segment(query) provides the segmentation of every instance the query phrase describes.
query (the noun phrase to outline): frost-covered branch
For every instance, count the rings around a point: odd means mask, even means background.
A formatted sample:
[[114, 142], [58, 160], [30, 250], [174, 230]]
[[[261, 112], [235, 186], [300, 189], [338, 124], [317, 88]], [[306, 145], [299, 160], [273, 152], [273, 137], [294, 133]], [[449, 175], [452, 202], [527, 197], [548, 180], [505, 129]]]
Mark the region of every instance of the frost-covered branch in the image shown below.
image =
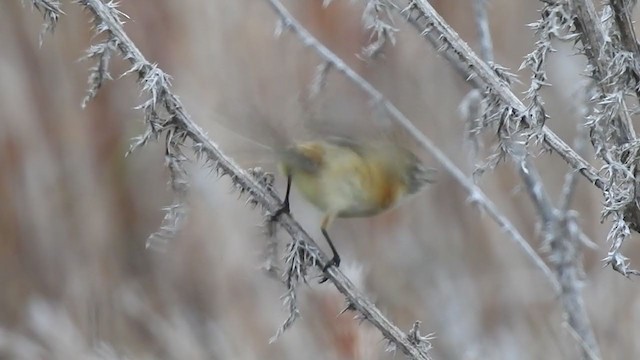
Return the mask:
[[638, 167], [637, 157], [640, 144], [636, 136], [631, 117], [632, 113], [628, 106], [626, 97], [630, 94], [639, 95], [639, 78], [637, 70], [637, 53], [638, 45], [631, 27], [627, 5], [622, 2], [614, 1], [604, 7], [600, 18], [591, 0], [568, 0], [573, 15], [576, 32], [580, 37], [583, 51], [589, 62], [587, 72], [594, 81], [592, 100], [594, 105], [592, 113], [588, 115], [591, 140], [597, 156], [605, 163], [602, 173], [605, 185], [603, 189], [604, 199], [603, 219], [608, 218], [613, 222], [607, 239], [611, 242], [610, 250], [604, 261], [617, 271], [626, 276], [640, 274], [638, 271], [631, 269], [628, 260], [622, 253], [622, 246], [632, 230], [640, 231], [640, 210], [637, 205], [636, 196], [639, 186], [637, 179]]
[[42, 46], [44, 35], [48, 32], [53, 32], [59, 20], [60, 16], [64, 14], [64, 13], [61, 9], [59, 0], [31, 0], [32, 6], [36, 9], [41, 12], [44, 18], [44, 22], [42, 28], [39, 38], [40, 47]]
[[[475, 53], [443, 19], [426, 0], [399, 1], [406, 5], [401, 12], [406, 20], [418, 30], [457, 69], [462, 69], [467, 80], [476, 87], [483, 89], [492, 94], [497, 102], [496, 106], [503, 108], [502, 116], [516, 122], [514, 126], [521, 127], [536, 127], [541, 125], [541, 119], [534, 119], [527, 113], [527, 108], [511, 90], [504, 76], [499, 76], [496, 72], [496, 68], [492, 68], [478, 57]], [[539, 136], [549, 148], [558, 154], [569, 164], [600, 189], [604, 188], [604, 183], [598, 174], [598, 170], [592, 166], [546, 126], [541, 126], [539, 130]]]
[[[569, 209], [577, 183], [577, 173], [573, 170], [568, 174], [558, 207], [555, 206], [546, 192], [542, 178], [525, 146], [516, 142], [509, 145], [515, 148], [515, 159], [519, 162], [518, 171], [527, 193], [535, 206], [542, 225], [544, 245], [550, 249], [549, 258], [561, 287], [560, 296], [569, 324], [581, 347], [583, 359], [600, 359], [600, 353], [582, 297], [582, 268], [581, 249], [583, 245], [579, 236], [584, 236], [576, 220], [576, 213]], [[537, 112], [544, 116], [544, 103], [539, 92], [542, 86], [547, 86], [545, 67], [547, 55], [552, 51], [550, 41], [553, 36], [563, 40], [570, 40], [571, 36], [563, 35], [568, 28], [567, 9], [560, 4], [545, 6], [542, 12], [542, 19], [532, 25], [538, 37], [534, 51], [526, 57], [523, 66], [527, 66], [532, 70], [531, 85], [526, 95], [530, 101], [529, 112]], [[491, 37], [487, 27], [481, 25], [486, 19], [486, 12], [478, 11], [484, 0], [473, 0], [476, 7], [476, 19], [479, 39], [490, 43]], [[584, 133], [579, 129], [575, 148], [578, 152], [583, 142], [581, 137]], [[488, 62], [494, 56], [485, 49], [483, 53], [483, 59]], [[511, 138], [500, 138], [501, 142], [511, 142]]]
[[[609, 264], [616, 270], [627, 276], [638, 272], [629, 268], [628, 259], [622, 255], [620, 250], [624, 241], [630, 234], [630, 228], [640, 232], [640, 213], [634, 203], [636, 187], [633, 163], [640, 147], [635, 138], [629, 111], [620, 111], [620, 108], [626, 108], [622, 91], [596, 93], [595, 99], [601, 107], [591, 117], [592, 131], [592, 138], [596, 151], [605, 162], [605, 167], [599, 172], [548, 128], [544, 124], [545, 114], [533, 108], [526, 107], [509, 88], [508, 82], [486, 63], [479, 59], [469, 47], [440, 16], [426, 0], [409, 0], [402, 11], [408, 22], [418, 29], [455, 67], [463, 70], [469, 82], [485, 90], [485, 102], [494, 107], [485, 110], [490, 116], [490, 121], [498, 122], [500, 131], [508, 131], [505, 135], [509, 136], [529, 127], [527, 136], [543, 141], [546, 146], [558, 154], [575, 169], [603, 191], [605, 202], [603, 216], [612, 218], [613, 225], [608, 237], [612, 244], [605, 262]], [[620, 74], [627, 74], [629, 56], [623, 52], [615, 52], [616, 56], [608, 63], [606, 76], [603, 81], [622, 83]], [[509, 149], [500, 141], [499, 147], [486, 166], [490, 168], [510, 154]], [[590, 31], [585, 34], [585, 41], [598, 42], [602, 32]], [[602, 119], [613, 119], [616, 114], [620, 114], [616, 126], [610, 126]], [[572, 3], [585, 4], [583, 12], [590, 14], [588, 3], [575, 0]], [[565, 1], [543, 1], [548, 5], [559, 5]], [[618, 145], [611, 148], [609, 140], [613, 138]], [[593, 65], [592, 70], [599, 71], [597, 65]], [[585, 52], [594, 48], [585, 46]]]

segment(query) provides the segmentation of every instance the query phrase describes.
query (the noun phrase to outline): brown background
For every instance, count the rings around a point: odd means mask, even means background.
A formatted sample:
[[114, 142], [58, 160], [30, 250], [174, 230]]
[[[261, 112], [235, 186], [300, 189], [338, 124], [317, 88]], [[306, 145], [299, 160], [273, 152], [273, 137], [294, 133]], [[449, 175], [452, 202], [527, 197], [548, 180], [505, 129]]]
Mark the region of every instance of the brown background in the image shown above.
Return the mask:
[[[130, 140], [144, 131], [141, 113], [132, 109], [146, 99], [131, 76], [106, 84], [93, 102], [81, 110], [89, 62], [77, 62], [92, 41], [88, 14], [77, 5], [63, 2], [64, 15], [54, 35], [46, 35], [42, 48], [37, 45], [42, 16], [15, 0], [0, 2], [0, 324], [0, 359], [62, 359], [119, 356], [135, 359], [390, 359], [378, 331], [345, 315], [337, 317], [345, 302], [330, 284], [304, 286], [299, 293], [303, 317], [274, 345], [267, 342], [287, 315], [278, 299], [285, 289], [260, 270], [265, 241], [260, 210], [252, 210], [232, 190], [228, 179], [219, 179], [200, 163], [191, 165], [190, 215], [184, 230], [160, 252], [144, 249], [147, 236], [158, 228], [163, 216], [162, 208], [172, 202], [161, 144], [153, 143], [125, 159]], [[562, 307], [540, 272], [506, 235], [467, 201], [467, 194], [443, 171], [437, 182], [400, 208], [371, 219], [337, 220], [331, 231], [344, 260], [342, 267], [396, 324], [407, 331], [415, 320], [423, 320], [423, 332], [435, 332], [433, 356], [442, 359], [542, 359], [577, 358], [576, 343], [564, 324]], [[331, 72], [326, 90], [307, 107], [298, 100], [310, 82], [319, 58], [290, 34], [274, 39], [275, 17], [265, 1], [128, 1], [120, 8], [131, 17], [125, 28], [147, 58], [173, 76], [173, 87], [194, 119], [241, 165], [271, 167], [269, 157], [254, 141], [272, 145], [269, 129], [296, 138], [309, 123], [345, 119], [355, 131], [369, 131], [372, 117], [367, 98], [339, 75]], [[468, 174], [472, 168], [458, 106], [470, 88], [417, 34], [397, 17], [398, 41], [380, 60], [365, 63], [356, 56], [370, 36], [362, 28], [360, 3], [336, 0], [325, 10], [318, 0], [288, 1], [287, 6], [308, 29], [382, 91]], [[583, 229], [600, 247], [586, 252], [584, 297], [604, 358], [631, 359], [639, 354], [640, 305], [637, 284], [600, 265], [606, 254], [607, 223], [600, 224], [601, 194], [581, 178], [575, 203]], [[549, 59], [548, 71], [553, 87], [545, 90], [549, 126], [571, 144], [578, 117], [583, 59], [565, 44], [556, 44], [559, 51]], [[525, 25], [538, 19], [540, 3], [533, 1], [492, 0], [489, 8], [497, 62], [515, 71], [536, 40]], [[540, 246], [537, 217], [509, 163], [478, 182], [537, 250]], [[431, 2], [462, 37], [475, 47], [472, 9], [468, 0]], [[557, 200], [567, 166], [555, 155], [541, 154], [537, 160], [550, 196]], [[294, 194], [293, 213], [317, 239], [320, 214]], [[624, 253], [640, 264], [640, 249], [632, 238]], [[115, 79], [129, 66], [117, 57], [110, 68]], [[517, 92], [525, 91], [529, 73], [521, 71]], [[437, 166], [427, 154], [419, 153], [426, 163]]]

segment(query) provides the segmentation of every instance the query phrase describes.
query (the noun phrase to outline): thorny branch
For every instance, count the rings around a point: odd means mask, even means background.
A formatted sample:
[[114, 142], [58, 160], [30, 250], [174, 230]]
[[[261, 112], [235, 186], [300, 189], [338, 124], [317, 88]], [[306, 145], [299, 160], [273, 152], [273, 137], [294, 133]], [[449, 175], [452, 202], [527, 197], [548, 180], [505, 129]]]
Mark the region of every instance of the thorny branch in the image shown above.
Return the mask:
[[302, 43], [316, 51], [321, 58], [339, 72], [344, 75], [371, 97], [375, 105], [386, 111], [390, 117], [402, 127], [427, 151], [440, 163], [443, 167], [469, 194], [471, 201], [476, 204], [490, 216], [492, 220], [498, 224], [505, 233], [519, 245], [533, 262], [543, 273], [555, 291], [559, 291], [560, 287], [555, 277], [549, 268], [508, 219], [500, 212], [495, 204], [428, 138], [394, 105], [389, 101], [375, 88], [326, 47], [311, 35], [288, 11], [279, 0], [267, 0], [280, 18], [280, 28], [289, 29], [300, 39]]
[[[249, 202], [260, 205], [268, 212], [272, 213], [277, 210], [281, 202], [276, 193], [258, 176], [259, 172], [253, 172], [254, 176], [241, 169], [231, 158], [227, 157], [197, 124], [189, 116], [178, 99], [170, 90], [169, 77], [156, 66], [147, 60], [124, 31], [120, 13], [113, 2], [105, 4], [100, 0], [80, 0], [76, 2], [90, 11], [93, 16], [97, 33], [107, 33], [108, 39], [119, 51], [123, 58], [131, 62], [132, 67], [126, 74], [136, 74], [143, 90], [150, 94], [150, 99], [139, 107], [145, 112], [145, 118], [149, 126], [146, 133], [137, 140], [133, 147], [141, 146], [161, 133], [168, 133], [167, 148], [168, 165], [182, 175], [182, 169], [179, 164], [183, 160], [180, 149], [188, 146], [187, 140], [191, 141], [191, 148], [197, 156], [206, 159], [216, 170], [218, 174], [229, 176], [238, 190], [249, 196]], [[431, 347], [426, 339], [420, 339], [419, 343], [392, 324], [371, 301], [366, 298], [341, 271], [333, 267], [326, 272], [326, 276], [347, 299], [349, 306], [379, 329], [391, 345], [414, 359], [430, 359], [426, 351]], [[294, 269], [287, 280], [296, 282], [302, 280], [310, 263], [322, 267], [329, 260], [319, 249], [315, 242], [290, 215], [284, 214], [277, 219], [280, 226], [291, 235], [293, 244], [297, 244], [295, 253], [300, 254], [301, 258], [294, 256], [289, 265]], [[171, 183], [181, 191], [186, 189], [179, 178], [177, 183]], [[295, 284], [289, 283], [289, 290], [294, 289]]]
[[365, 0], [365, 9], [363, 13], [362, 19], [364, 27], [371, 32], [370, 43], [362, 51], [364, 58], [374, 58], [380, 54], [388, 40], [393, 45], [396, 40], [394, 35], [398, 30], [393, 24], [390, 11], [389, 6], [384, 0]]
[[[600, 359], [600, 353], [581, 294], [581, 245], [580, 239], [581, 230], [577, 224], [574, 212], [570, 210], [570, 204], [577, 185], [577, 174], [574, 170], [568, 174], [559, 204], [557, 209], [547, 194], [540, 174], [527, 151], [526, 147], [516, 142], [510, 145], [516, 148], [516, 157], [519, 161], [518, 172], [541, 220], [545, 245], [550, 248], [550, 259], [561, 287], [560, 297], [567, 316], [569, 325], [574, 332], [581, 347], [583, 359]], [[552, 51], [550, 40], [552, 36], [565, 40], [570, 38], [558, 33], [564, 27], [557, 24], [563, 24], [563, 7], [548, 5], [542, 10], [542, 19], [532, 25], [539, 37], [533, 52], [527, 56], [523, 66], [528, 65], [532, 71], [531, 86], [526, 97], [531, 100], [530, 109], [535, 107], [538, 112], [544, 114], [543, 102], [538, 90], [546, 84], [546, 74], [544, 68], [547, 54]], [[479, 42], [492, 43], [488, 27], [480, 25], [487, 22], [484, 0], [473, 0], [476, 7], [476, 18]], [[488, 62], [494, 57], [489, 48], [483, 45], [483, 59]], [[581, 148], [583, 132], [579, 130], [575, 148], [577, 152]], [[499, 140], [505, 142], [513, 142], [508, 138]]]
[[630, 228], [640, 232], [640, 210], [636, 201], [638, 164], [636, 160], [639, 146], [625, 97], [630, 94], [640, 95], [637, 61], [638, 48], [630, 21], [629, 14], [631, 3], [613, 0], [604, 9], [600, 20], [592, 0], [570, 0], [566, 1], [574, 15], [574, 24], [582, 44], [582, 50], [590, 63], [587, 72], [597, 85], [593, 87], [592, 101], [595, 105], [589, 119], [590, 136], [598, 157], [605, 163], [603, 170], [605, 185], [603, 189], [604, 199], [603, 219], [610, 218], [613, 223], [607, 238], [611, 241], [610, 251], [604, 261], [617, 271], [626, 276], [640, 273], [629, 268], [628, 260], [621, 252], [622, 245], [630, 233]]
[[402, 1], [406, 5], [401, 12], [406, 20], [411, 24], [440, 51], [443, 56], [458, 69], [462, 69], [468, 81], [478, 88], [487, 89], [499, 103], [507, 120], [516, 120], [516, 125], [522, 127], [540, 127], [539, 136], [549, 148], [557, 153], [569, 164], [600, 189], [604, 188], [604, 184], [596, 169], [592, 166], [554, 133], [537, 119], [531, 117], [527, 108], [511, 90], [504, 76], [499, 76], [496, 71], [478, 57], [475, 53], [444, 20], [426, 0]]
[[[574, 168], [604, 192], [606, 198], [610, 193], [608, 184], [599, 176], [598, 171], [589, 164], [579, 155], [544, 125], [545, 114], [539, 110], [536, 117], [531, 117], [531, 110], [537, 110], [538, 106], [532, 108], [526, 107], [511, 91], [505, 81], [480, 59], [476, 55], [444, 21], [428, 2], [424, 0], [410, 0], [401, 13], [406, 14], [406, 19], [442, 53], [458, 71], [462, 70], [472, 84], [479, 88], [487, 88], [486, 92], [499, 100], [497, 106], [502, 108], [507, 117], [521, 120], [528, 126], [540, 126], [539, 133], [547, 146], [556, 152]], [[630, 231], [622, 216], [617, 216], [609, 236], [616, 251], [610, 251], [609, 255], [606, 260], [612, 261], [612, 267], [625, 275], [635, 273], [628, 268], [627, 259], [618, 251], [622, 244], [622, 240], [628, 236]], [[503, 155], [509, 149], [503, 149], [491, 160], [495, 162], [499, 161]], [[555, 5], [559, 2], [547, 2], [548, 5]], [[495, 99], [491, 99], [491, 103], [495, 103]], [[516, 128], [521, 124], [515, 123]], [[541, 81], [539, 85], [545, 84]]]
[[[635, 138], [628, 111], [622, 111], [621, 120], [615, 128], [598, 121], [618, 112], [620, 107], [626, 108], [623, 100], [624, 92], [617, 91], [603, 96], [595, 96], [602, 108], [597, 110], [591, 121], [599, 127], [591, 133], [597, 135], [608, 131], [609, 135], [592, 137], [597, 152], [606, 164], [601, 171], [596, 170], [548, 128], [544, 124], [545, 114], [533, 110], [539, 107], [528, 108], [510, 90], [507, 83], [474, 53], [444, 21], [426, 0], [410, 0], [402, 12], [409, 23], [413, 25], [458, 69], [463, 69], [468, 79], [474, 86], [487, 89], [491, 102], [497, 109], [488, 109], [494, 119], [498, 117], [498, 109], [502, 109], [499, 128], [504, 129], [503, 122], [510, 121], [506, 129], [521, 130], [523, 126], [536, 130], [527, 134], [542, 140], [547, 147], [557, 153], [570, 165], [603, 191], [605, 202], [603, 217], [613, 217], [613, 225], [608, 237], [612, 244], [605, 262], [612, 265], [613, 269], [625, 275], [640, 273], [629, 269], [628, 260], [620, 251], [623, 241], [630, 235], [630, 226], [640, 231], [640, 217], [635, 200], [636, 185], [634, 179], [635, 164], [629, 169], [638, 152], [640, 145]], [[628, 57], [622, 51], [608, 65], [605, 80], [621, 84], [621, 74], [626, 74]], [[633, 141], [605, 150], [606, 140], [617, 134], [623, 134]], [[500, 152], [490, 159], [494, 164], [501, 160], [509, 149], [499, 149]], [[599, 41], [598, 32], [589, 32], [588, 37], [594, 41]], [[561, 5], [564, 1], [544, 1], [548, 5]], [[583, 3], [574, 0], [573, 3]]]
[[637, 41], [632, 22], [631, 17], [632, 10], [635, 5], [637, 0], [610, 0], [610, 5], [613, 10], [614, 19], [620, 33], [620, 40], [626, 50], [632, 52], [637, 62], [640, 55], [640, 46]]
[[32, 7], [36, 9], [41, 12], [44, 18], [44, 22], [42, 28], [39, 38], [39, 43], [41, 47], [43, 43], [44, 35], [48, 32], [53, 32], [59, 20], [60, 16], [64, 14], [60, 7], [60, 0], [31, 0]]
[[[629, 117], [624, 112], [623, 106], [625, 90], [622, 84], [629, 80], [627, 77], [629, 66], [626, 62], [630, 61], [628, 51], [616, 51], [616, 45], [610, 35], [615, 35], [604, 29], [603, 22], [606, 26], [611, 17], [608, 13], [611, 9], [607, 6], [604, 14], [605, 18], [602, 22], [598, 17], [594, 5], [591, 0], [571, 0], [567, 2], [571, 10], [575, 15], [574, 25], [583, 45], [583, 51], [592, 66], [591, 75], [602, 91], [595, 100], [611, 109], [602, 109], [604, 114], [596, 117], [593, 122], [615, 122], [617, 133], [604, 136], [612, 136], [617, 144], [625, 144], [635, 140], [635, 133]], [[626, 9], [613, 5], [616, 24], [626, 29]], [[634, 40], [634, 35], [624, 31], [620, 31], [620, 37], [624, 46], [633, 46], [628, 43]], [[610, 157], [603, 155], [603, 161], [612, 162]], [[631, 48], [637, 49], [637, 44]], [[597, 154], [602, 154], [602, 151], [597, 151]]]

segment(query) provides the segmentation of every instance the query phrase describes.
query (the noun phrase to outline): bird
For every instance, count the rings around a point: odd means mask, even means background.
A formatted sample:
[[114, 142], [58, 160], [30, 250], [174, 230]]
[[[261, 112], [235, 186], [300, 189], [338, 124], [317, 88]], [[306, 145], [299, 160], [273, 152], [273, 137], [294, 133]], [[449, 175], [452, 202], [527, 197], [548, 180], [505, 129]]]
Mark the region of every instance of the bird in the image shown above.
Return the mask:
[[412, 195], [418, 193], [425, 185], [434, 181], [436, 170], [425, 166], [414, 153], [388, 140], [363, 140], [346, 137], [331, 136], [323, 139], [299, 142], [295, 142], [278, 152], [280, 172], [287, 178], [286, 192], [283, 203], [271, 217], [275, 219], [282, 214], [291, 212], [289, 201], [292, 183], [305, 199], [323, 213], [321, 231], [332, 251], [332, 257], [323, 267], [323, 272], [332, 266], [339, 267], [341, 259], [328, 233], [331, 223], [337, 218], [371, 217], [394, 207]]

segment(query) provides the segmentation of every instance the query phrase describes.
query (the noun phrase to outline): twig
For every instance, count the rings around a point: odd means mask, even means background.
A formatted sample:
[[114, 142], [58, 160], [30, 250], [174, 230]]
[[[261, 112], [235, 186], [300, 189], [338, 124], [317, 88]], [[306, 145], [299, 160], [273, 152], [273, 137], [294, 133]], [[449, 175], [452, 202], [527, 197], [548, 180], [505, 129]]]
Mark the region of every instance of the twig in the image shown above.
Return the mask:
[[[105, 4], [99, 0], [81, 0], [77, 2], [91, 11], [98, 25], [98, 30], [108, 32], [112, 38], [116, 39], [117, 47], [124, 58], [133, 64], [131, 71], [137, 73], [143, 88], [151, 92], [153, 103], [162, 103], [171, 116], [170, 125], [184, 136], [192, 141], [194, 151], [214, 163], [218, 172], [229, 176], [240, 191], [248, 193], [252, 200], [271, 213], [275, 212], [282, 202], [271, 188], [263, 186], [260, 180], [251, 176], [237, 165], [231, 158], [227, 157], [185, 111], [182, 104], [169, 88], [168, 81], [156, 81], [167, 76], [146, 59], [124, 31], [121, 21], [114, 15], [115, 7], [114, 3]], [[381, 331], [384, 337], [405, 353], [415, 359], [430, 359], [425, 350], [408, 339], [407, 335], [390, 322], [353, 284], [341, 271], [332, 267], [327, 273], [327, 276], [341, 293], [345, 295], [352, 307]], [[283, 214], [277, 220], [284, 230], [288, 232], [294, 241], [311, 245], [306, 249], [315, 260], [318, 266], [322, 267], [329, 259], [322, 253], [315, 242], [289, 214]]]
[[[577, 185], [577, 178], [576, 173], [573, 171], [566, 174], [560, 198], [558, 204], [558, 210], [564, 213], [570, 210], [572, 199], [573, 201]], [[573, 147], [578, 153], [582, 154], [586, 151], [585, 140], [588, 135], [586, 133], [586, 127], [582, 124], [577, 124], [577, 133], [575, 138]]]
[[366, 59], [371, 59], [375, 58], [382, 53], [385, 44], [389, 41], [392, 45], [395, 44], [395, 32], [398, 31], [393, 24], [390, 11], [385, 3], [380, 0], [365, 0], [365, 9], [363, 13], [362, 19], [365, 29], [370, 31], [370, 42], [362, 51], [362, 56]]
[[478, 40], [479, 45], [480, 43], [480, 53], [482, 58], [485, 62], [489, 63], [494, 61], [494, 57], [492, 41], [489, 24], [486, 7], [488, 0], [473, 0]]
[[[554, 212], [553, 205], [545, 192], [541, 177], [537, 169], [531, 160], [524, 145], [517, 143], [517, 141], [512, 141], [515, 148], [514, 158], [518, 160], [518, 172], [524, 183], [528, 194], [534, 204], [544, 223], [552, 220]], [[491, 44], [492, 44], [491, 35], [489, 29], [486, 8], [486, 0], [473, 0], [475, 11], [475, 16], [478, 39], [481, 44], [481, 49], [482, 59], [487, 63], [493, 61], [494, 56]], [[511, 141], [506, 139], [500, 141]]]
[[[442, 18], [426, 0], [412, 0], [403, 2], [408, 5], [402, 11], [406, 20], [415, 27], [424, 36], [458, 69], [462, 69], [466, 75], [467, 81], [471, 82], [474, 86], [482, 88], [486, 87], [494, 94], [507, 106], [515, 112], [512, 117], [519, 119], [527, 126], [537, 123], [528, 116], [526, 107], [511, 90], [507, 84], [484, 62], [474, 52]], [[546, 145], [558, 154], [569, 164], [600, 189], [604, 188], [604, 183], [598, 174], [598, 171], [546, 126], [542, 126], [541, 131], [542, 138]]]
[[[633, 201], [633, 195], [635, 188], [633, 173], [613, 157], [611, 151], [601, 156], [607, 164], [603, 170], [607, 176], [603, 177], [599, 176], [599, 172], [549, 129], [527, 113], [527, 109], [513, 93], [505, 82], [482, 61], [474, 53], [459, 37], [457, 33], [447, 24], [426, 0], [409, 0], [407, 6], [402, 12], [406, 14], [407, 21], [414, 26], [458, 69], [463, 68], [468, 80], [475, 86], [486, 86], [491, 94], [500, 99], [508, 112], [507, 117], [520, 120], [526, 126], [540, 126], [540, 133], [545, 144], [557, 153], [576, 170], [604, 192], [605, 204], [603, 217], [613, 216], [613, 224], [607, 238], [612, 244], [608, 254], [604, 261], [617, 271], [626, 276], [640, 274], [640, 272], [629, 268], [628, 259], [621, 252], [621, 248], [632, 228], [640, 232], [640, 215]], [[601, 99], [601, 104], [605, 109], [598, 114], [600, 118], [609, 113], [618, 113], [617, 105], [624, 101], [622, 92]], [[629, 117], [624, 113], [619, 124], [622, 134], [634, 135]], [[602, 123], [599, 129], [616, 129]], [[637, 148], [637, 141], [628, 146]], [[618, 63], [624, 63], [625, 59], [620, 57]], [[558, 2], [544, 1], [548, 4], [557, 4]], [[602, 151], [596, 147], [596, 153]]]
[[571, 326], [566, 326], [569, 333], [576, 341], [580, 343], [581, 346], [587, 353], [588, 358], [592, 360], [597, 360], [601, 359], [601, 357], [590, 349], [589, 348], [584, 341], [576, 332]]
[[390, 117], [406, 130], [413, 138], [441, 164], [444, 168], [469, 194], [471, 201], [475, 203], [489, 215], [501, 228], [505, 233], [521, 247], [532, 261], [543, 272], [555, 291], [559, 291], [560, 287], [552, 272], [549, 268], [508, 219], [501, 213], [493, 202], [427, 137], [397, 108], [390, 102], [375, 88], [332, 52], [310, 34], [286, 9], [279, 0], [267, 0], [279, 16], [285, 28], [289, 28], [300, 39], [302, 43], [316, 51], [323, 60], [332, 64], [333, 68], [343, 74], [372, 98], [375, 104], [386, 110]]
[[[584, 50], [588, 59], [596, 68], [595, 79], [602, 88], [603, 94], [609, 94], [614, 90], [612, 84], [608, 82], [604, 82], [605, 78], [610, 76], [608, 69], [610, 57], [605, 50], [605, 33], [596, 11], [595, 7], [591, 0], [570, 0], [569, 3], [576, 16], [577, 28], [582, 35], [582, 41], [584, 45]], [[619, 112], [614, 117], [621, 130], [620, 136], [623, 143], [627, 143], [635, 139], [635, 133], [630, 119]], [[623, 41], [625, 40], [624, 31], [623, 34]], [[631, 35], [627, 34], [626, 36], [633, 38]], [[624, 103], [624, 98], [619, 100]], [[632, 41], [629, 38], [625, 41]], [[619, 19], [615, 15], [616, 21]]]
[[59, 0], [31, 0], [32, 6], [43, 14], [44, 20], [41, 31], [39, 35], [39, 45], [42, 46], [44, 39], [45, 34], [48, 32], [53, 33], [61, 15], [65, 14], [61, 9]]
[[637, 60], [640, 56], [640, 46], [637, 41], [631, 18], [632, 9], [637, 0], [629, 1], [631, 0], [610, 0], [610, 5], [613, 10], [615, 21], [620, 32], [621, 41], [625, 49], [633, 53]]
[[[580, 241], [574, 212], [569, 211], [565, 213], [558, 212], [553, 221], [547, 224], [546, 234], [551, 250], [550, 259], [553, 264], [562, 288], [560, 297], [567, 316], [568, 323], [578, 339], [578, 343], [582, 350], [582, 359], [600, 359], [600, 351], [593, 332], [585, 305], [581, 294], [582, 284], [581, 278], [582, 274], [581, 266]], [[568, 182], [574, 182], [571, 178], [578, 176], [574, 173], [569, 176]]]
[[[570, 203], [577, 184], [577, 173], [573, 170], [568, 174], [558, 208], [555, 207], [545, 191], [541, 176], [526, 150], [524, 145], [515, 142], [513, 146], [517, 152], [514, 157], [521, 160], [518, 172], [533, 203], [542, 221], [545, 239], [551, 247], [550, 261], [554, 264], [557, 279], [561, 286], [560, 298], [568, 318], [568, 322], [582, 349], [583, 358], [593, 360], [598, 359], [599, 349], [593, 333], [581, 293], [581, 282], [579, 277], [581, 268], [580, 249], [580, 236], [582, 232], [569, 209]], [[539, 56], [531, 56], [536, 59], [531, 82], [545, 83], [546, 75], [543, 69], [545, 56], [548, 49], [545, 45], [550, 39], [541, 39]], [[488, 28], [479, 24], [486, 21], [486, 11], [484, 20], [478, 8], [483, 7], [482, 0], [475, 0], [479, 35], [479, 39], [491, 39]], [[542, 100], [534, 100], [538, 95], [538, 87], [534, 87], [531, 91], [533, 104], [530, 106], [538, 106], [544, 115]], [[579, 128], [575, 148], [578, 152], [582, 147], [582, 132]], [[482, 53], [485, 61], [492, 58], [492, 54]], [[549, 36], [543, 32], [542, 37]]]
[[[476, 88], [472, 88], [465, 96], [461, 102], [459, 108], [466, 125], [466, 139], [470, 140], [472, 147], [469, 155], [472, 165], [476, 163], [476, 157], [479, 150], [482, 146], [482, 142], [479, 135], [483, 127], [483, 98], [480, 90]], [[493, 62], [493, 49], [486, 7], [487, 0], [473, 0], [477, 39], [482, 57], [486, 62]], [[465, 72], [464, 67], [456, 67], [457, 71], [464, 76]]]
[[[625, 276], [638, 275], [638, 271], [631, 269], [628, 260], [622, 253], [622, 246], [630, 234], [631, 229], [640, 232], [640, 210], [637, 205], [636, 194], [640, 186], [636, 178], [638, 164], [637, 160], [638, 142], [625, 98], [628, 93], [634, 92], [640, 101], [639, 76], [637, 69], [638, 48], [628, 16], [628, 10], [622, 2], [613, 2], [603, 9], [603, 21], [599, 19], [592, 0], [568, 0], [574, 15], [576, 29], [581, 35], [584, 52], [591, 65], [591, 75], [596, 85], [592, 101], [596, 104], [595, 111], [591, 114], [589, 123], [591, 139], [596, 151], [596, 155], [605, 162], [604, 172], [605, 187], [603, 188], [604, 200], [603, 218], [612, 218], [612, 225], [607, 237], [611, 244], [607, 256], [603, 261]], [[612, 17], [617, 26], [612, 26]]]

